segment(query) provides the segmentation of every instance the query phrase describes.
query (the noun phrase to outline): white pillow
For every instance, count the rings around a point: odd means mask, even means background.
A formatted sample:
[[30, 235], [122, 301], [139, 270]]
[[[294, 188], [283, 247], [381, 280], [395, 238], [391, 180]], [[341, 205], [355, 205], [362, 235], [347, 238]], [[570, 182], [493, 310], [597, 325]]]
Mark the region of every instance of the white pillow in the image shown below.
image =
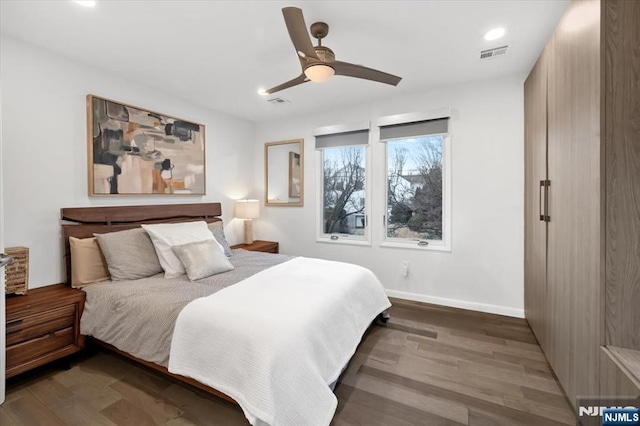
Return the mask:
[[185, 269], [181, 262], [172, 251], [171, 247], [196, 242], [213, 240], [223, 254], [224, 250], [216, 240], [204, 221], [190, 222], [168, 224], [140, 225], [149, 235], [156, 251], [161, 265], [165, 272], [165, 278], [174, 278], [185, 274]]
[[172, 250], [180, 260], [186, 270], [186, 274], [191, 281], [197, 280], [232, 270], [235, 268], [227, 258], [225, 254], [219, 251], [215, 240], [209, 240], [200, 242], [190, 243], [183, 245], [172, 247]]

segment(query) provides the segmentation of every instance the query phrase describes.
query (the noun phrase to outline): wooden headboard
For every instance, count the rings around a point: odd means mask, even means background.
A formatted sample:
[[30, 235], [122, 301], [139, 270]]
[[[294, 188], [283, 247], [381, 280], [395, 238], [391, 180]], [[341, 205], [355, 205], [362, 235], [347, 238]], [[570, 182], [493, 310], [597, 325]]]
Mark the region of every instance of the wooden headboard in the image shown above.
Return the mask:
[[221, 220], [221, 203], [199, 203], [197, 204], [179, 204], [157, 205], [100, 207], [66, 208], [61, 208], [61, 220], [75, 222], [71, 224], [63, 224], [62, 229], [66, 278], [66, 283], [71, 284], [71, 262], [69, 237], [82, 238], [93, 237], [93, 233], [107, 233], [140, 227], [141, 224], [158, 223], [169, 223], [195, 221], [203, 220], [209, 223]]

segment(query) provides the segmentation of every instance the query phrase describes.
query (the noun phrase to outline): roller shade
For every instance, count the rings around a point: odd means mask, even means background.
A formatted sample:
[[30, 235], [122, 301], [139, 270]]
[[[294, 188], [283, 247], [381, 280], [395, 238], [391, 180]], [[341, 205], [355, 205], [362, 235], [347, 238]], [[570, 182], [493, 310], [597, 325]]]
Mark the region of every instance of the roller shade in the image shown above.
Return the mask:
[[315, 145], [316, 149], [329, 148], [333, 147], [357, 145], [367, 145], [369, 141], [369, 129], [361, 130], [347, 132], [319, 135], [315, 137]]
[[437, 119], [415, 122], [397, 124], [380, 127], [380, 140], [384, 140], [415, 137], [420, 136], [448, 133], [448, 123], [449, 117]]

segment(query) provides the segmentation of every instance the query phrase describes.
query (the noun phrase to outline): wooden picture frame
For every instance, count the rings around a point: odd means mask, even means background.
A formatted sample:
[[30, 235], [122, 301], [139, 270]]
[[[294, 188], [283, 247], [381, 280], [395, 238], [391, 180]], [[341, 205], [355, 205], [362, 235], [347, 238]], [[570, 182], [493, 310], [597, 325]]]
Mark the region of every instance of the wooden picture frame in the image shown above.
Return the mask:
[[[304, 138], [272, 142], [264, 143], [264, 205], [276, 207], [302, 207], [304, 203]], [[299, 182], [297, 188], [294, 176], [299, 175]]]
[[87, 95], [88, 184], [88, 192], [90, 196], [141, 195], [182, 195], [201, 196], [206, 194], [205, 135], [205, 125], [141, 108], [93, 95]]

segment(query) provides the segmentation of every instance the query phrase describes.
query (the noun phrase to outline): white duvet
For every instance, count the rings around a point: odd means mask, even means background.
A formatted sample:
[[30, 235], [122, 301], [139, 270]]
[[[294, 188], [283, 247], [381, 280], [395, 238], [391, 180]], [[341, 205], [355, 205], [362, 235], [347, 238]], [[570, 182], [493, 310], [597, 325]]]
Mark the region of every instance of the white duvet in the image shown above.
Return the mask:
[[330, 424], [337, 407], [337, 399], [327, 384], [333, 383], [354, 353], [365, 331], [376, 316], [391, 305], [381, 284], [372, 272], [357, 265], [299, 257], [270, 268], [212, 295], [191, 301], [179, 314], [174, 330], [168, 368], [170, 372], [193, 378], [234, 398], [252, 424], [267, 424], [273, 426], [321, 426]]

